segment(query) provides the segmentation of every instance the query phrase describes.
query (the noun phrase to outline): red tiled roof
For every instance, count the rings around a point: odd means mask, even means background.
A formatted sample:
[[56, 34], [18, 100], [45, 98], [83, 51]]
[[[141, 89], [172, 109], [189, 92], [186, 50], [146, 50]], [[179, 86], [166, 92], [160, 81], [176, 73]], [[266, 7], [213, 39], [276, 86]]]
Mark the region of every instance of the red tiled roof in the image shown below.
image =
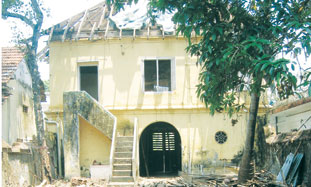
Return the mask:
[[8, 82], [17, 69], [18, 64], [21, 62], [24, 57], [24, 55], [18, 48], [14, 47], [2, 47], [2, 84]]

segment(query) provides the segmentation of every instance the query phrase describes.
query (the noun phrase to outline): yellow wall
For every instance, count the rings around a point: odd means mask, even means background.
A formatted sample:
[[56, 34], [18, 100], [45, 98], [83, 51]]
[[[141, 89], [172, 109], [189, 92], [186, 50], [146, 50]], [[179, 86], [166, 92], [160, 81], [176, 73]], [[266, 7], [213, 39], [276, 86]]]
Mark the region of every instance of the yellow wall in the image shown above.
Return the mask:
[[[197, 80], [199, 67], [198, 69], [195, 63], [195, 58], [191, 58], [185, 53], [186, 43], [182, 38], [177, 40], [174, 36], [173, 40], [168, 38], [164, 40], [160, 39], [156, 40], [137, 39], [135, 40], [129, 39], [100, 41], [94, 42], [82, 41], [70, 43], [52, 43], [50, 50], [50, 75], [51, 98], [50, 111], [62, 110], [62, 93], [65, 91], [77, 91], [79, 87], [78, 84], [78, 69], [79, 65], [98, 64], [99, 84], [100, 93], [99, 98], [99, 102], [108, 109], [127, 108], [181, 108], [195, 106], [199, 104], [198, 100], [195, 93], [195, 87]], [[153, 93], [143, 93], [141, 84], [142, 78], [141, 68], [142, 60], [147, 57], [164, 57], [175, 58], [176, 66], [176, 90], [170, 93], [155, 94]]]
[[96, 160], [98, 164], [99, 163], [104, 164], [109, 164], [110, 149], [111, 145], [111, 140], [107, 137], [101, 132], [92, 125], [87, 122], [86, 120], [81, 117], [79, 117], [79, 121], [80, 140], [79, 138], [80, 144], [79, 150], [80, 156], [80, 167], [88, 168], [89, 170], [89, 166], [92, 165], [94, 160]]
[[[187, 43], [184, 39], [172, 37], [170, 38], [148, 39], [137, 38], [136, 40], [123, 38], [120, 40], [117, 39], [93, 41], [63, 42], [52, 42], [50, 48], [50, 85], [51, 93], [49, 113], [52, 117], [53, 112], [62, 111], [63, 96], [63, 92], [70, 91], [78, 91], [79, 87], [78, 72], [79, 65], [98, 65], [99, 103], [115, 115], [118, 120], [118, 125], [129, 121], [132, 125], [136, 116], [138, 119], [140, 134], [149, 124], [159, 121], [167, 122], [175, 126], [180, 134], [182, 143], [182, 154], [183, 163], [189, 162], [189, 160], [193, 163], [209, 159], [232, 159], [235, 154], [242, 149], [245, 138], [245, 128], [248, 117], [248, 113], [243, 112], [233, 116], [234, 119], [238, 119], [238, 123], [232, 126], [231, 119], [225, 114], [215, 114], [215, 116], [211, 116], [197, 97], [196, 92], [196, 86], [198, 82], [199, 69], [196, 65], [196, 58], [188, 55], [185, 51]], [[145, 93], [142, 89], [142, 71], [141, 66], [143, 59], [149, 57], [166, 57], [175, 59], [176, 67], [176, 90], [164, 93]], [[227, 142], [223, 144], [219, 144], [215, 142], [215, 133], [218, 131], [225, 131], [228, 136]], [[241, 102], [248, 99], [243, 96]]]
[[[134, 123], [135, 116], [138, 120], [139, 137], [148, 125], [159, 121], [166, 122], [174, 126], [180, 134], [182, 146], [182, 158], [183, 162], [188, 162], [190, 155], [191, 162], [197, 162], [201, 159], [215, 158], [216, 154], [218, 159], [232, 159], [235, 154], [242, 148], [245, 138], [245, 128], [248, 116], [246, 113], [241, 113], [233, 117], [234, 119], [238, 119], [238, 123], [233, 126], [229, 117], [224, 114], [216, 114], [212, 117], [206, 109], [193, 109], [189, 110], [144, 110], [122, 111], [110, 111], [117, 116], [117, 119], [127, 119], [131, 122]], [[218, 144], [215, 140], [215, 133], [218, 131], [225, 131], [228, 137], [227, 141], [223, 144]], [[205, 150], [206, 154], [202, 157], [200, 152]]]

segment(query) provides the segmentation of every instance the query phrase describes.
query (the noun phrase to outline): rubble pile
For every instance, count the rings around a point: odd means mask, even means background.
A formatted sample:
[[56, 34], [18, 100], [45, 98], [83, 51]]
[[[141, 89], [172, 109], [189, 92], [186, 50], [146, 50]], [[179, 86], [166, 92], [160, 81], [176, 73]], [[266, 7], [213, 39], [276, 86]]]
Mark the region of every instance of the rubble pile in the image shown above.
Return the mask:
[[[136, 186], [143, 187], [212, 187], [216, 186], [221, 187], [233, 186], [242, 187], [248, 187], [250, 186], [255, 187], [259, 187], [276, 186], [275, 180], [275, 176], [272, 174], [263, 170], [255, 173], [253, 178], [244, 184], [239, 184], [237, 175], [217, 175], [197, 176], [193, 176], [187, 179], [180, 177], [174, 177], [166, 178], [168, 177], [158, 178], [139, 178]], [[107, 186], [107, 181], [98, 179], [83, 178], [77, 177], [67, 181], [63, 180], [55, 181], [51, 184], [41, 185], [47, 187], [92, 187]]]
[[245, 186], [260, 187], [271, 186], [275, 186], [275, 176], [272, 174], [263, 170], [259, 171], [261, 172], [256, 172], [251, 180], [248, 181], [244, 184], [239, 184], [237, 175], [212, 175], [204, 176], [193, 178], [192, 185], [195, 186], [200, 186], [204, 187], [215, 186], [223, 187], [230, 186], [241, 186], [239, 187]]

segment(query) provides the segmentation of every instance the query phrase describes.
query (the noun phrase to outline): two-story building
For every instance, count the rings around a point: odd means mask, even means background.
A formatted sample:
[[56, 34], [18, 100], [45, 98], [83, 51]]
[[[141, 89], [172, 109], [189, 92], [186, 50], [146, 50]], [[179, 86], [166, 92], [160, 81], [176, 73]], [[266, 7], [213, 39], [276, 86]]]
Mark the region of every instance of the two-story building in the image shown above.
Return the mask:
[[[50, 106], [47, 115], [49, 119], [54, 120], [58, 119], [64, 131], [65, 176], [68, 177], [91, 174], [90, 166], [97, 164], [112, 164], [112, 174], [115, 181], [122, 181], [121, 177], [139, 174], [141, 176], [178, 175], [180, 170], [189, 173], [200, 172], [207, 172], [208, 168], [232, 159], [243, 147], [248, 117], [247, 111], [239, 113], [233, 116], [234, 121], [224, 113], [218, 113], [212, 116], [197, 96], [196, 89], [200, 67], [196, 65], [197, 57], [191, 57], [185, 50], [188, 43], [181, 35], [176, 35], [175, 29], [171, 30], [158, 22], [153, 24], [149, 23], [147, 19], [135, 19], [142, 20], [140, 26], [123, 26], [115, 21], [120, 13], [115, 13], [111, 7], [101, 3], [50, 28], [49, 50], [50, 74]], [[128, 139], [116, 138], [122, 136], [128, 136], [133, 137]], [[118, 127], [114, 136], [114, 123]], [[194, 41], [200, 39], [193, 36]]]

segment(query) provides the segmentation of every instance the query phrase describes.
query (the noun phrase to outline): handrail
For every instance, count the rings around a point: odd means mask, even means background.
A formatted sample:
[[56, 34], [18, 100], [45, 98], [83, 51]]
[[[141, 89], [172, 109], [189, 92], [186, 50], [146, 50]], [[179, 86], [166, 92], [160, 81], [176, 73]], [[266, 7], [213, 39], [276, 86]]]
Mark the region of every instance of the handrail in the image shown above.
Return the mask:
[[137, 142], [136, 144], [137, 140], [137, 119], [135, 116], [134, 121], [133, 137], [133, 147], [132, 151], [133, 149], [132, 154], [132, 174], [134, 181], [135, 183], [136, 181], [136, 161], [135, 163], [136, 159], [136, 146]]
[[117, 119], [116, 117], [112, 115], [112, 116], [114, 119], [114, 125], [113, 129], [112, 140], [110, 154], [110, 174], [109, 179], [111, 179], [113, 172], [113, 158], [115, 147], [116, 132], [117, 126]]

